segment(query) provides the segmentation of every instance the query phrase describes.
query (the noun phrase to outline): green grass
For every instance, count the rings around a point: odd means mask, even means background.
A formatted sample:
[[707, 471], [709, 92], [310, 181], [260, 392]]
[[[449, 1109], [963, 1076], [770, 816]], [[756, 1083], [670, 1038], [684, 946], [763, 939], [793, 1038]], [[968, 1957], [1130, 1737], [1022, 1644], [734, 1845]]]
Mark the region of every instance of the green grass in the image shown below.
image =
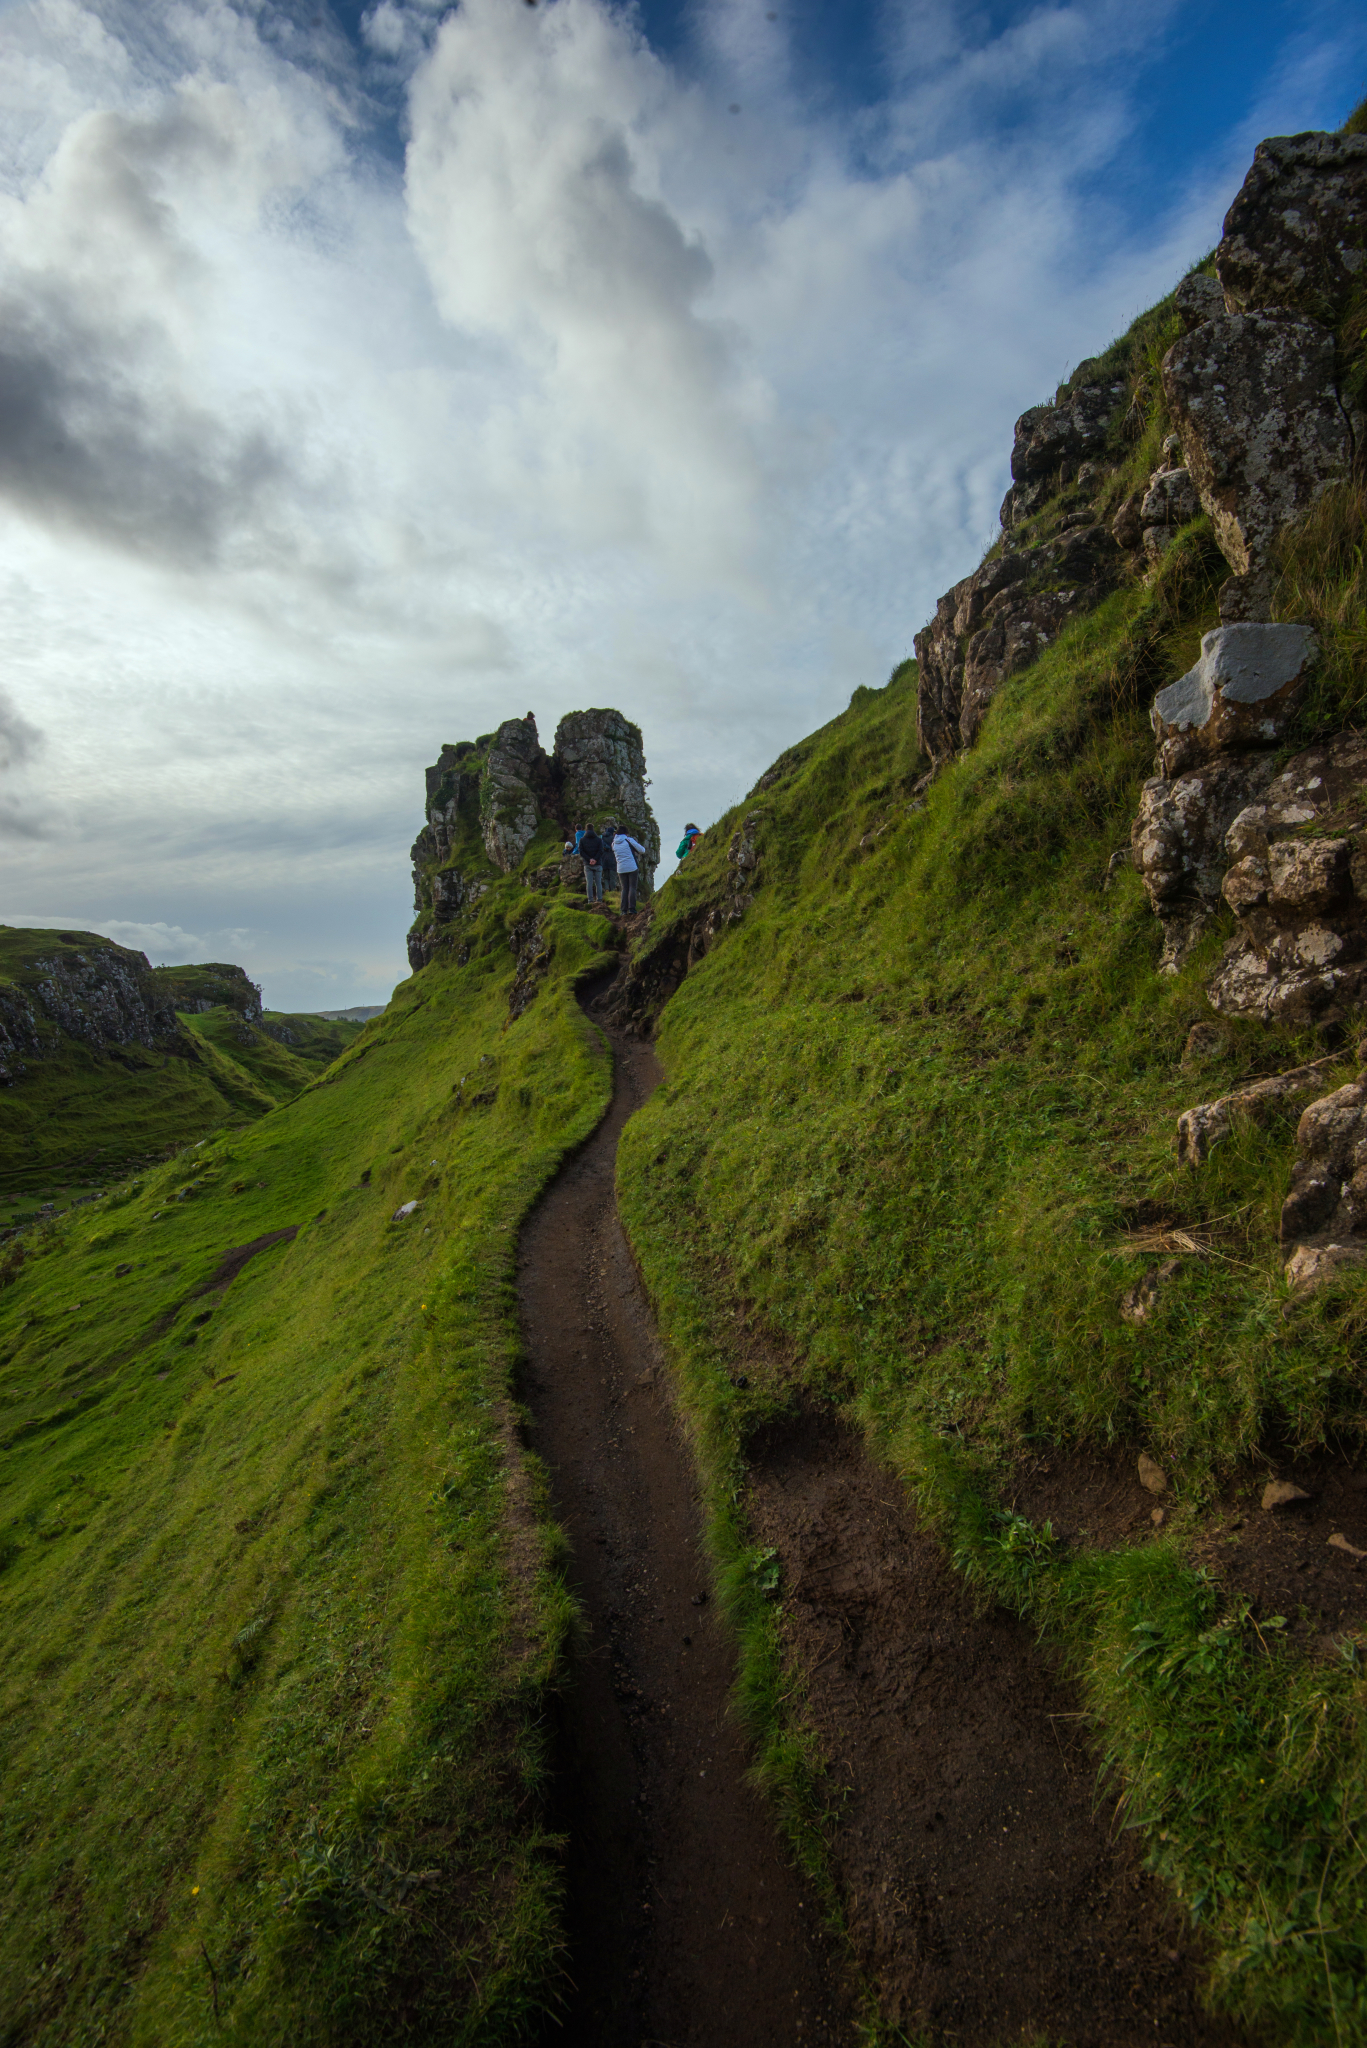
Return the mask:
[[[248, 1128], [217, 1134], [87, 1211], [39, 1231], [0, 1293], [0, 1441], [5, 1485], [0, 1545], [0, 1808], [6, 1887], [0, 1914], [0, 2041], [16, 2044], [495, 2042], [520, 2038], [557, 1994], [558, 1860], [540, 1822], [545, 1706], [570, 1618], [544, 1502], [513, 1447], [514, 1251], [517, 1222], [562, 1157], [593, 1128], [611, 1090], [607, 1053], [571, 998], [604, 938], [601, 924], [563, 906], [548, 915], [549, 972], [534, 1003], [509, 1027], [507, 919], [525, 907], [525, 892], [509, 882], [485, 899], [468, 967], [430, 966], [313, 1085]], [[223, 1292], [207, 1291], [226, 1251], [292, 1225], [299, 1234], [255, 1256]]]
[[235, 1010], [220, 1006], [205, 1012], [181, 1014], [181, 1025], [214, 1047], [217, 1052], [236, 1066], [274, 1103], [288, 1101], [317, 1078], [319, 1062], [305, 1060], [294, 1048], [282, 1043], [257, 1026], [246, 1022]]
[[[722, 891], [727, 842], [740, 815], [761, 810], [759, 888], [744, 921], [692, 970], [664, 1012], [658, 1041], [667, 1081], [624, 1132], [618, 1193], [702, 1446], [715, 1553], [732, 1579], [755, 1569], [740, 1511], [746, 1440], [763, 1421], [807, 1404], [842, 1410], [904, 1475], [968, 1575], [1050, 1631], [1082, 1676], [1128, 1817], [1188, 1908], [1214, 1932], [1220, 1995], [1285, 2040], [1362, 2038], [1367, 1886], [1363, 1667], [1350, 1649], [1334, 1668], [1313, 1664], [1218, 1595], [1183, 1556], [1191, 1529], [1224, 1471], [1258, 1442], [1356, 1442], [1362, 1432], [1367, 1292], [1352, 1280], [1287, 1314], [1276, 1227], [1293, 1155], [1295, 1109], [1267, 1129], [1242, 1129], [1197, 1172], [1176, 1167], [1173, 1127], [1181, 1109], [1324, 1047], [1288, 1031], [1237, 1023], [1218, 1071], [1192, 1074], [1178, 1064], [1226, 928], [1172, 981], [1155, 974], [1161, 933], [1131, 870], [1102, 890], [1110, 854], [1125, 844], [1152, 753], [1148, 700], [1194, 656], [1225, 570], [1201, 521], [1185, 532], [1151, 583], [1122, 589], [1000, 692], [979, 745], [915, 800], [914, 678], [904, 670], [788, 755], [782, 778], [718, 822], [663, 891], [653, 942]], [[997, 1514], [1012, 1464], [1031, 1445], [1145, 1446], [1175, 1474], [1174, 1533], [1149, 1548], [1087, 1558]], [[743, 1616], [743, 1685], [798, 1842], [820, 1862], [821, 1771], [776, 1644], [752, 1604]], [[1138, 1327], [1119, 1317], [1120, 1296], [1153, 1260], [1130, 1244], [1131, 1219], [1157, 1210], [1211, 1244], [1209, 1258], [1187, 1258], [1155, 1317]], [[776, 1365], [737, 1387], [728, 1335], [739, 1309], [770, 1332]]]

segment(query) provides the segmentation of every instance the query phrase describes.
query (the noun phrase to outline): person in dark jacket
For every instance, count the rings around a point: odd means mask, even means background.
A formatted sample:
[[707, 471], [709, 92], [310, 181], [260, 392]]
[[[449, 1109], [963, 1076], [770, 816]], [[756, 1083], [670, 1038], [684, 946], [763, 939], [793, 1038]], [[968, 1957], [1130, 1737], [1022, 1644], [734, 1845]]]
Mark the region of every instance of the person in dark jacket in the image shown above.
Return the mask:
[[608, 890], [617, 887], [619, 881], [617, 865], [612, 842], [617, 830], [616, 820], [609, 819], [599, 828], [602, 847], [603, 877], [602, 889], [605, 899]]
[[591, 825], [580, 835], [578, 849], [583, 865], [587, 902], [590, 907], [602, 904], [603, 892], [603, 843]]

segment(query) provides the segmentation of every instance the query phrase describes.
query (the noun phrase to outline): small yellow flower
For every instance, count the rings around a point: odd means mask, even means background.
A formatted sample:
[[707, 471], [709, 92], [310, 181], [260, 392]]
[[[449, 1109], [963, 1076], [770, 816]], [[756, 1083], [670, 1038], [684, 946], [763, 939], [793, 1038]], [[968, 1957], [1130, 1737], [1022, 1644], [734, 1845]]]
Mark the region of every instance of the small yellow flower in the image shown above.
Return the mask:
[[198, 1885], [192, 1887], [191, 1895], [194, 1896], [198, 1895], [200, 1888]]

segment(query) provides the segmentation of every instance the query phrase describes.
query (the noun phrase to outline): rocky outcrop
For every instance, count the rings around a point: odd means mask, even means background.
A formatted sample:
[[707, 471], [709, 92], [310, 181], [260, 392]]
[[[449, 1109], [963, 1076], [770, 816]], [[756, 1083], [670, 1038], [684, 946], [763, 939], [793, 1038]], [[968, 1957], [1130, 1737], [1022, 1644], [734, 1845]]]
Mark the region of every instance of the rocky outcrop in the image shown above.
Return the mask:
[[1162, 363], [1163, 390], [1181, 435], [1191, 474], [1233, 575], [1220, 594], [1221, 618], [1229, 621], [1267, 618], [1274, 572], [1273, 549], [1280, 532], [1305, 511], [1328, 485], [1348, 476], [1353, 462], [1354, 436], [1336, 388], [1334, 335], [1319, 323], [1289, 311], [1246, 313], [1205, 321], [1173, 345]]
[[26, 1073], [30, 1062], [57, 1048], [62, 1034], [99, 1056], [134, 1044], [149, 1050], [187, 1050], [170, 997], [160, 988], [146, 957], [93, 934], [36, 931], [0, 987], [0, 1082], [11, 1083]]
[[1001, 682], [1033, 662], [1069, 619], [1095, 607], [1120, 578], [1124, 562], [1114, 538], [1104, 527], [1090, 523], [1035, 548], [1008, 551], [991, 559], [940, 599], [934, 619], [914, 639], [918, 665], [917, 736], [922, 750], [938, 767], [974, 741]]
[[1228, 750], [1270, 746], [1280, 739], [1291, 714], [1297, 707], [1316, 652], [1315, 636], [1304, 626], [1266, 623], [1229, 625], [1204, 634], [1199, 661], [1186, 675], [1157, 694], [1150, 717], [1158, 744], [1158, 763], [1165, 775], [1174, 776], [1203, 759]]
[[1287, 1277], [1298, 1287], [1316, 1284], [1346, 1264], [1359, 1264], [1367, 1251], [1367, 1075], [1314, 1102], [1303, 1112], [1297, 1130], [1297, 1152], [1290, 1191], [1283, 1206], [1280, 1227], [1282, 1250], [1287, 1256]]
[[1367, 996], [1367, 737], [1346, 733], [1301, 753], [1230, 821], [1225, 838], [1226, 873], [1221, 887], [1239, 926], [1209, 987], [1210, 1001], [1219, 1012], [1293, 1023], [1336, 1023]]
[[[1052, 404], [1030, 408], [1016, 423], [1011, 463], [1013, 485], [1001, 509], [1001, 525], [1008, 529], [1033, 513], [1062, 485], [1072, 481], [1084, 460], [1105, 451], [1111, 418], [1127, 393], [1123, 381], [1107, 380], [1083, 384]], [[1089, 365], [1082, 364], [1075, 376], [1085, 379]]]
[[[548, 821], [565, 837], [572, 825], [615, 819], [648, 849], [642, 869], [647, 896], [659, 857], [659, 833], [646, 796], [645, 760], [640, 729], [616, 710], [605, 708], [567, 714], [560, 722], [552, 755], [541, 747], [533, 714], [507, 721], [478, 740], [445, 746], [426, 776], [427, 820], [412, 848], [416, 918], [407, 938], [410, 967], [419, 972], [442, 946], [467, 947], [458, 929], [498, 877], [522, 869], [532, 841]], [[538, 892], [563, 885], [582, 893], [581, 867], [555, 861], [522, 876]]]
[[1275, 772], [1270, 755], [1233, 753], [1217, 756], [1178, 778], [1156, 776], [1145, 783], [1131, 837], [1132, 856], [1155, 913], [1164, 923], [1164, 944], [1159, 964], [1160, 972], [1175, 973], [1209, 925], [1219, 906], [1221, 888], [1228, 862], [1223, 839], [1233, 820], [1267, 788]]
[[510, 873], [518, 866], [537, 829], [542, 814], [553, 812], [553, 777], [539, 741], [534, 718], [529, 713], [523, 718], [506, 721], [499, 727], [488, 750], [480, 785], [480, 816], [482, 841], [489, 861], [502, 873]]
[[615, 819], [646, 847], [646, 894], [660, 857], [659, 831], [646, 795], [645, 757], [640, 729], [616, 710], [600, 709], [566, 714], [557, 725], [554, 754], [566, 826], [575, 827]]
[[1228, 214], [1215, 261], [1223, 305], [1192, 281], [1181, 309], [1188, 332], [1170, 350], [1161, 369], [1166, 398], [1180, 429], [1194, 480], [1234, 574], [1221, 593], [1221, 617], [1229, 621], [1267, 618], [1276, 538], [1330, 484], [1347, 476], [1360, 449], [1363, 425], [1344, 404], [1338, 390], [1335, 333], [1367, 268], [1367, 137], [1305, 134], [1264, 141]]
[[1363, 282], [1367, 227], [1367, 136], [1312, 132], [1260, 142], [1244, 184], [1228, 212], [1216, 261], [1225, 303], [1230, 312], [1287, 308], [1336, 325], [1355, 286]]
[[230, 963], [196, 963], [187, 965], [151, 968], [150, 972], [155, 984], [177, 1013], [202, 1014], [219, 1007], [234, 1011], [246, 1025], [260, 1026], [263, 1014], [262, 992], [241, 967]]

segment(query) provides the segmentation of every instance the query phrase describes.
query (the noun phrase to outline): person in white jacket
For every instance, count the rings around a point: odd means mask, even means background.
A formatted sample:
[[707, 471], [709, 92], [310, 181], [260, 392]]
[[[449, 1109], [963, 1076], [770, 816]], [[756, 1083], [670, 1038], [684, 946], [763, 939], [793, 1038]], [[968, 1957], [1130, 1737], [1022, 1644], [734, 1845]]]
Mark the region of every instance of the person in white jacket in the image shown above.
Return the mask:
[[636, 856], [645, 854], [645, 848], [624, 830], [619, 830], [611, 843], [620, 879], [621, 889], [621, 915], [632, 915], [637, 907], [638, 870]]

